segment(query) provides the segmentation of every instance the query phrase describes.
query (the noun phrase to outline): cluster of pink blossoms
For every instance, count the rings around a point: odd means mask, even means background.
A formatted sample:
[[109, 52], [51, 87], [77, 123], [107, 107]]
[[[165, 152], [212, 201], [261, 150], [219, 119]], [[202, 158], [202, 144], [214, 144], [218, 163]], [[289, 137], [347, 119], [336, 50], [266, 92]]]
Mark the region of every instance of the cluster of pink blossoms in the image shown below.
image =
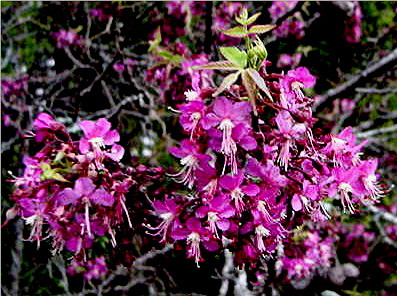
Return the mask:
[[[301, 219], [316, 221], [326, 221], [330, 216], [327, 210], [335, 199], [342, 207], [344, 212], [354, 213], [358, 205], [374, 203], [383, 195], [375, 174], [377, 159], [362, 159], [361, 151], [366, 142], [357, 145], [350, 126], [337, 135], [320, 135], [313, 133], [312, 128], [316, 120], [312, 116], [311, 105], [313, 101], [305, 95], [303, 89], [313, 87], [316, 79], [306, 68], [300, 67], [283, 75], [261, 73], [273, 97], [273, 102], [257, 101], [258, 118], [254, 115], [252, 105], [241, 97], [246, 96], [244, 89], [233, 86], [214, 99], [208, 92], [195, 91], [198, 95], [192, 96], [187, 91], [186, 103], [179, 105], [181, 125], [189, 138], [181, 141], [180, 146], [170, 148], [170, 153], [180, 159], [181, 171], [171, 175], [175, 181], [184, 184], [192, 193], [176, 200], [172, 198], [155, 201], [154, 206], [161, 222], [157, 227], [147, 226], [156, 235], [160, 235], [163, 241], [177, 241], [187, 245], [187, 257], [193, 257], [196, 263], [202, 261], [202, 250], [215, 251], [227, 245], [235, 251], [237, 263], [255, 262], [261, 255], [271, 255], [286, 243], [289, 233]], [[310, 263], [309, 270], [315, 265]], [[283, 261], [283, 266], [289, 265]], [[297, 219], [291, 220], [292, 215]]]
[[352, 15], [347, 17], [351, 17], [345, 22], [346, 24], [345, 34], [346, 36], [346, 40], [351, 43], [359, 43], [362, 35], [361, 21], [362, 17], [362, 13], [360, 5], [361, 4], [357, 1], [352, 1], [354, 7]]
[[[295, 36], [296, 39], [302, 39], [305, 33], [304, 29], [305, 25], [300, 12], [295, 12], [292, 17], [290, 17], [283, 21], [280, 26], [275, 29], [274, 32], [275, 36], [279, 38], [286, 38], [290, 36]], [[298, 1], [273, 1], [272, 5], [269, 8], [269, 13], [272, 20], [275, 21], [293, 9], [298, 3]]]
[[57, 32], [53, 33], [53, 35], [57, 42], [57, 47], [59, 48], [63, 48], [68, 47], [72, 45], [81, 46], [82, 44], [82, 37], [79, 36], [76, 32], [76, 31], [69, 29], [71, 30], [69, 30], [62, 29]]
[[192, 70], [192, 67], [202, 65], [208, 62], [207, 56], [204, 54], [192, 54], [185, 44], [180, 42], [176, 42], [172, 51], [173, 57], [179, 57], [180, 61], [176, 64], [171, 63], [162, 57], [154, 56], [153, 57], [158, 63], [154, 66], [146, 71], [146, 79], [151, 83], [158, 86], [160, 92], [160, 100], [170, 106], [174, 106], [174, 102], [180, 102], [184, 101], [185, 97], [184, 93], [178, 90], [189, 88], [188, 95], [190, 97], [199, 96], [201, 92], [203, 93], [213, 86], [212, 78], [213, 74], [213, 70], [205, 70], [200, 75], [196, 72]]
[[314, 226], [310, 226], [305, 230], [301, 229], [294, 231], [290, 234], [290, 243], [283, 248], [278, 250], [277, 259], [275, 265], [276, 273], [282, 281], [290, 283], [298, 289], [303, 289], [310, 283], [312, 278], [318, 275], [325, 276], [334, 263], [333, 261], [336, 256], [335, 244], [335, 230], [325, 223], [318, 223]]
[[[110, 122], [103, 118], [95, 122], [87, 120], [81, 121], [80, 126], [84, 134], [79, 141], [73, 142], [64, 125], [58, 122], [50, 115], [46, 113], [39, 113], [33, 124], [35, 132], [30, 134], [44, 147], [32, 157], [26, 156], [23, 161], [26, 167], [22, 176], [14, 179], [15, 189], [12, 197], [16, 204], [14, 210], [30, 225], [31, 231], [27, 240], [37, 241], [38, 247], [43, 239], [51, 238], [53, 253], [65, 249], [73, 253], [76, 261], [82, 260], [86, 255], [86, 250], [91, 248], [96, 238], [106, 235], [110, 236], [113, 247], [117, 244], [115, 236], [115, 227], [125, 220], [132, 227], [126, 205], [125, 195], [135, 181], [131, 177], [119, 162], [124, 153], [124, 148], [117, 144], [120, 138], [117, 130], [112, 130]], [[88, 268], [98, 264], [87, 264]], [[102, 267], [99, 275], [104, 272]], [[97, 277], [95, 272], [91, 277]]]

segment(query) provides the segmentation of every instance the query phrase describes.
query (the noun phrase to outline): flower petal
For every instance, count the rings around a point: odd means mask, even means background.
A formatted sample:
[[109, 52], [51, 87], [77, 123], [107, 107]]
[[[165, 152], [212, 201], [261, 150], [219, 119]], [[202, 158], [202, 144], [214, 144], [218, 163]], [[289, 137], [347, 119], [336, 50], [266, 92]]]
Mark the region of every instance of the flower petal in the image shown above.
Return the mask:
[[86, 138], [90, 139], [94, 137], [95, 137], [95, 123], [92, 121], [88, 120], [84, 120], [79, 124], [81, 129], [82, 129], [84, 134]]
[[225, 219], [218, 219], [218, 221], [216, 223], [217, 227], [223, 231], [227, 231], [229, 229], [230, 225], [230, 224], [229, 220]]
[[102, 188], [95, 190], [90, 196], [89, 198], [91, 202], [96, 204], [98, 205], [107, 206], [109, 207], [113, 205], [114, 201], [114, 197], [104, 189]]
[[107, 145], [112, 145], [116, 142], [119, 142], [120, 140], [120, 136], [117, 130], [110, 130], [112, 131], [108, 131], [104, 136], [104, 144]]
[[299, 195], [295, 194], [292, 199], [292, 202], [291, 202], [293, 210], [295, 211], [299, 211], [302, 210], [302, 203], [300, 197], [299, 199]]
[[77, 179], [75, 184], [74, 191], [77, 195], [82, 196], [87, 196], [94, 191], [96, 187], [91, 179], [87, 177], [80, 177], [82, 178]]
[[256, 196], [260, 191], [259, 187], [257, 185], [253, 184], [248, 184], [250, 185], [245, 185], [241, 187], [243, 193], [244, 192], [246, 195], [251, 196]]
[[57, 202], [61, 205], [67, 205], [75, 203], [81, 196], [74, 191], [74, 190], [70, 188], [67, 188], [58, 193], [58, 194], [56, 197]]

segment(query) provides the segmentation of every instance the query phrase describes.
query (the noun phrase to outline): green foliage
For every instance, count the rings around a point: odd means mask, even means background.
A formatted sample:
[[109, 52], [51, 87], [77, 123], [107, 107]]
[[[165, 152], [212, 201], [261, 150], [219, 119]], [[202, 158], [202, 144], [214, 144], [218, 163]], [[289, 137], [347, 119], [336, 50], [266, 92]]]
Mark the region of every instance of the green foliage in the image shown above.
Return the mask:
[[246, 68], [247, 62], [247, 56], [246, 52], [240, 50], [236, 47], [220, 47], [220, 51], [225, 58], [232, 63], [242, 69]]
[[[1, 3], [16, 14], [11, 14], [10, 18], [2, 22], [9, 21], [11, 25], [5, 28], [2, 34], [8, 37], [13, 37], [5, 40], [2, 49], [2, 58], [5, 57], [8, 47], [11, 47], [14, 52], [17, 53], [17, 59], [19, 60], [19, 64], [25, 65], [27, 69], [31, 68], [33, 64], [37, 62], [43, 56], [51, 55], [54, 49], [54, 44], [51, 44], [50, 39], [50, 26], [47, 24], [51, 22], [51, 17], [47, 17], [47, 23], [43, 23], [40, 20], [40, 4], [37, 2], [31, 2], [27, 5], [20, 6], [20, 3], [16, 2], [12, 2], [8, 6]], [[1, 72], [5, 74], [11, 74], [16, 70], [10, 62]], [[11, 22], [13, 17], [17, 17], [16, 22]]]

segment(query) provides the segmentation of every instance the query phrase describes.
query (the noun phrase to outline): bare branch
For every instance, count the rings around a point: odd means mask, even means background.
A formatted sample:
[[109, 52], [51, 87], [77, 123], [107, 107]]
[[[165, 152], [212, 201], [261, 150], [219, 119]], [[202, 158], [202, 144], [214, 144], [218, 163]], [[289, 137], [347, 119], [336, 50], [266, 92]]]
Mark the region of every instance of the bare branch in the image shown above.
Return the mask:
[[366, 138], [381, 134], [388, 133], [397, 132], [397, 124], [387, 127], [381, 128], [379, 128], [363, 132], [357, 134], [357, 138]]
[[231, 275], [234, 269], [233, 260], [233, 256], [229, 249], [225, 249], [224, 253], [225, 257], [225, 262], [224, 266], [222, 270], [222, 275], [223, 277], [221, 286], [219, 292], [219, 296], [223, 296], [227, 295], [229, 283], [229, 279], [232, 279]]
[[368, 205], [368, 208], [371, 212], [380, 216], [385, 220], [392, 223], [397, 225], [397, 217], [390, 213], [382, 210], [378, 208], [373, 205]]
[[383, 89], [369, 88], [357, 88], [354, 90], [361, 93], [372, 94], [382, 94], [393, 93], [397, 93], [397, 88], [387, 88]]
[[313, 110], [319, 112], [323, 110], [329, 102], [333, 98], [343, 95], [347, 91], [353, 89], [367, 79], [373, 76], [382, 69], [386, 69], [396, 65], [397, 59], [397, 47], [392, 52], [375, 63], [365, 69], [347, 81], [337, 86], [336, 88], [328, 90], [325, 94], [320, 97], [320, 99], [313, 108]]

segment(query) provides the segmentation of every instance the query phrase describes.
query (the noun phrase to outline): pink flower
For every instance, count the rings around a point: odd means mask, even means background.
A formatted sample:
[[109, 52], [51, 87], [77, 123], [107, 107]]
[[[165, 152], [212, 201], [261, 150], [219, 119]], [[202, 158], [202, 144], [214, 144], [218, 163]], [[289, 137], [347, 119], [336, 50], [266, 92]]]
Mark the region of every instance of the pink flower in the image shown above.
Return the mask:
[[[254, 137], [250, 136], [251, 129], [244, 124], [240, 123], [233, 128], [232, 133], [232, 140], [234, 140], [236, 144], [242, 148], [247, 151], [255, 150], [257, 147], [257, 143]], [[208, 133], [210, 137], [209, 143], [209, 147], [221, 153], [222, 142], [223, 136], [221, 131], [217, 129], [210, 129]]]
[[285, 67], [289, 67], [287, 66], [294, 68], [298, 65], [301, 59], [302, 55], [302, 53], [296, 53], [292, 55], [286, 54], [281, 54], [277, 62], [277, 67], [281, 68]]
[[153, 205], [158, 215], [163, 221], [159, 225], [155, 227], [151, 227], [149, 224], [145, 226], [150, 230], [156, 230], [157, 232], [153, 234], [147, 232], [148, 234], [153, 235], [162, 235], [161, 243], [166, 241], [167, 233], [171, 226], [171, 231], [175, 230], [180, 225], [177, 219], [177, 217], [181, 211], [181, 207], [176, 204], [173, 199], [167, 199], [163, 202], [157, 201], [153, 201]]
[[195, 177], [194, 174], [197, 169], [205, 163], [209, 161], [212, 158], [208, 155], [199, 153], [199, 145], [188, 140], [182, 140], [181, 143], [180, 148], [176, 147], [172, 147], [169, 149], [170, 153], [176, 157], [181, 158], [180, 162], [183, 167], [179, 173], [170, 175], [174, 177], [177, 182], [182, 183], [186, 185], [190, 188], [193, 186]]
[[187, 252], [188, 258], [193, 257], [198, 267], [198, 262], [203, 261], [201, 255], [200, 246], [201, 242], [208, 251], [214, 251], [219, 248], [219, 244], [209, 235], [209, 231], [201, 225], [201, 223], [198, 219], [191, 217], [186, 222], [186, 229], [180, 229], [176, 230], [172, 233], [172, 237], [177, 240], [186, 239], [189, 246]]
[[346, 40], [351, 43], [359, 43], [362, 35], [361, 20], [362, 22], [362, 13], [360, 3], [356, 2], [353, 2], [355, 6], [353, 16], [346, 23], [345, 36], [346, 34]]
[[246, 195], [251, 197], [256, 196], [259, 192], [259, 187], [254, 184], [242, 185], [245, 178], [242, 171], [239, 171], [236, 176], [228, 176], [226, 175], [221, 177], [219, 182], [221, 187], [229, 192], [230, 196], [234, 203], [238, 216], [240, 216], [242, 212], [245, 208], [245, 204], [242, 198]]
[[276, 20], [283, 15], [294, 8], [297, 5], [298, 1], [273, 1], [271, 6], [268, 8], [272, 20]]
[[216, 169], [207, 164], [205, 164], [195, 172], [197, 184], [197, 186], [199, 189], [210, 197], [213, 197], [218, 189], [219, 177], [217, 173]]
[[272, 160], [268, 159], [265, 164], [260, 163], [254, 158], [250, 158], [246, 166], [246, 170], [247, 174], [255, 177], [259, 177], [265, 183], [267, 188], [270, 189], [278, 190], [282, 187], [286, 186], [288, 183], [288, 179], [284, 175], [280, 174], [280, 168], [274, 165], [274, 163]]
[[335, 165], [338, 166], [349, 167], [353, 165], [357, 165], [360, 161], [360, 155], [359, 151], [361, 150], [363, 146], [367, 144], [368, 140], [363, 141], [360, 145], [356, 145], [356, 138], [352, 131], [352, 127], [346, 127], [338, 136], [331, 135], [331, 140], [320, 152], [325, 154], [331, 156]]
[[230, 205], [229, 201], [225, 195], [221, 194], [213, 198], [205, 205], [197, 209], [196, 214], [196, 218], [203, 218], [207, 216], [209, 227], [210, 232], [215, 235], [216, 238], [220, 238], [217, 231], [217, 227], [218, 228], [223, 231], [227, 231], [230, 226], [230, 221], [226, 218], [231, 218], [235, 212], [234, 208]]
[[235, 142], [232, 137], [232, 130], [240, 123], [250, 126], [250, 113], [252, 110], [252, 106], [247, 102], [238, 102], [234, 103], [224, 97], [220, 97], [214, 103], [212, 112], [208, 114], [202, 124], [204, 129], [208, 129], [212, 127], [215, 127], [222, 132], [221, 152], [226, 158], [224, 165], [223, 174], [224, 174], [227, 163], [231, 168], [232, 175], [237, 173], [237, 162], [236, 157], [237, 147]]
[[81, 37], [79, 37], [75, 31], [71, 30], [66, 31], [68, 30], [61, 29], [60, 31], [54, 33], [55, 38], [57, 42], [57, 47], [60, 48], [67, 47], [71, 45], [79, 45], [81, 42]]
[[109, 207], [113, 205], [114, 201], [114, 197], [110, 194], [103, 188], [96, 189], [96, 187], [90, 178], [86, 177], [82, 177], [77, 179], [75, 183], [74, 189], [66, 188], [59, 193], [57, 197], [57, 200], [60, 205], [65, 205], [74, 204], [78, 201], [87, 200], [84, 202], [89, 202], [98, 205]]
[[112, 66], [115, 71], [119, 73], [123, 73], [125, 69], [125, 65], [121, 63], [114, 63], [116, 64], [112, 64], [114, 65]]
[[44, 113], [39, 113], [39, 114], [36, 118], [33, 123], [33, 126], [36, 132], [36, 141], [41, 142], [42, 142], [48, 139], [52, 139], [54, 137], [54, 133], [58, 131], [62, 131], [65, 135], [67, 133], [66, 130], [65, 126], [62, 124], [57, 122], [52, 116], [48, 114], [43, 112]]
[[300, 211], [303, 209], [308, 213], [310, 213], [313, 209], [311, 205], [312, 202], [318, 200], [320, 196], [320, 189], [318, 185], [315, 185], [311, 184], [308, 180], [304, 180], [303, 183], [303, 188], [301, 194], [294, 194], [294, 195], [291, 202], [293, 210], [296, 211]]
[[384, 192], [380, 186], [377, 181], [377, 176], [374, 174], [378, 166], [378, 159], [370, 159], [361, 162], [357, 167], [357, 171], [359, 175], [358, 178], [358, 182], [354, 184], [356, 186], [356, 190], [364, 197], [369, 196], [371, 202], [377, 201], [381, 197], [383, 196]]
[[283, 139], [281, 143], [281, 147], [278, 159], [279, 164], [287, 171], [289, 161], [291, 154], [290, 149], [294, 146], [295, 140], [297, 140], [305, 133], [307, 129], [304, 123], [296, 123], [288, 111], [282, 110], [278, 114], [275, 119], [279, 129], [279, 137]]
[[91, 281], [93, 279], [100, 279], [105, 276], [108, 272], [107, 264], [106, 264], [104, 255], [100, 257], [98, 257], [93, 260], [89, 260], [86, 264], [87, 271], [84, 273], [84, 277], [87, 281]]
[[85, 210], [85, 225], [88, 236], [92, 238], [91, 225], [89, 218], [89, 207], [93, 204], [106, 207], [111, 207], [115, 201], [113, 196], [106, 191], [106, 190], [102, 188], [96, 189], [96, 187], [90, 178], [86, 177], [82, 177], [77, 179], [75, 183], [74, 189], [66, 188], [60, 192], [58, 194], [56, 198], [58, 204], [64, 206], [77, 204], [78, 201], [84, 206]]
[[182, 113], [180, 117], [180, 122], [182, 126], [185, 130], [190, 132], [190, 138], [192, 141], [195, 130], [201, 126], [200, 123], [202, 119], [203, 119], [205, 115], [206, 107], [204, 103], [200, 101], [192, 101], [188, 103], [183, 105], [179, 105], [179, 109], [183, 112]]
[[80, 151], [84, 154], [91, 150], [91, 148], [96, 149], [104, 148], [106, 144], [107, 145], [112, 145], [120, 140], [119, 133], [115, 130], [111, 130], [111, 124], [106, 118], [102, 118], [95, 122], [89, 120], [85, 120], [80, 123], [81, 130], [82, 128], [84, 136], [79, 143], [79, 147]]
[[348, 210], [352, 215], [355, 210], [353, 205], [354, 199], [352, 199], [350, 195], [353, 194], [353, 197], [359, 197], [360, 193], [357, 189], [357, 184], [359, 175], [357, 167], [353, 167], [350, 169], [346, 169], [338, 167], [333, 169], [332, 174], [331, 180], [333, 181], [330, 186], [328, 190], [329, 197], [330, 196], [338, 197], [341, 201], [344, 211]]

